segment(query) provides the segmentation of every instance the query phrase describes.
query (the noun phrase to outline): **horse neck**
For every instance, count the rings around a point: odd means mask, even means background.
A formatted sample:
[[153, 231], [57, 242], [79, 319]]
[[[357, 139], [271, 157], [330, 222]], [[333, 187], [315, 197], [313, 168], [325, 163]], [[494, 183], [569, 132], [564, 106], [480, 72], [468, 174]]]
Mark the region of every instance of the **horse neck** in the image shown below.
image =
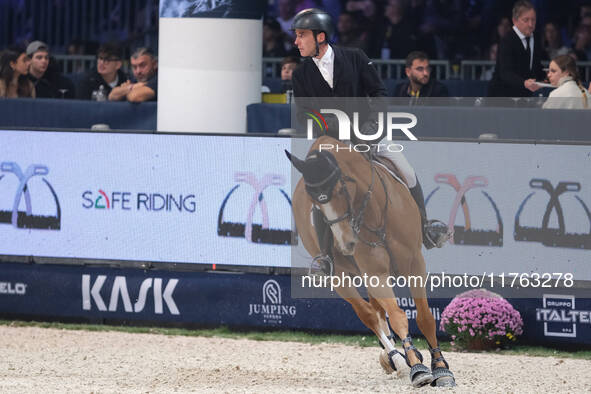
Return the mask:
[[[372, 181], [372, 168], [368, 161], [361, 157], [351, 166], [348, 167], [352, 169], [353, 178], [356, 180], [357, 188], [353, 204], [353, 208], [356, 212], [360, 209], [368, 191]], [[385, 205], [385, 195], [384, 190], [376, 169], [373, 169], [373, 191], [364, 213], [364, 219], [373, 222], [378, 223], [381, 219]]]

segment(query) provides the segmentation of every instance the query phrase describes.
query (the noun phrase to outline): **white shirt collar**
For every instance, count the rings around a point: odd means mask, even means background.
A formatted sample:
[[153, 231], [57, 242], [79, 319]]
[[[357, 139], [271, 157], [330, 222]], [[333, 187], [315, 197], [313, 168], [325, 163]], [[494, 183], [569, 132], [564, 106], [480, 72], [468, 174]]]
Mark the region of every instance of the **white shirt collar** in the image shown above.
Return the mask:
[[322, 58], [318, 59], [314, 56], [312, 59], [318, 68], [323, 77], [331, 88], [333, 88], [334, 74], [334, 52], [329, 44], [325, 53]]
[[527, 37], [514, 25], [513, 24], [513, 29], [521, 40], [523, 40]]
[[333, 51], [331, 46], [329, 44], [325, 53], [322, 58], [319, 59], [315, 57], [312, 58], [316, 65], [322, 64], [327, 65], [334, 62], [334, 51]]

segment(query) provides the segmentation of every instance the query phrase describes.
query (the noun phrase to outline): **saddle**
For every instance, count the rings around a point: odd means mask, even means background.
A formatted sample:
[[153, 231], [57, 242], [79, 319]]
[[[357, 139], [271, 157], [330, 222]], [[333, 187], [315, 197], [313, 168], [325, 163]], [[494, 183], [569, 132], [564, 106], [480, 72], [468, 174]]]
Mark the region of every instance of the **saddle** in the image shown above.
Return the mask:
[[[376, 155], [372, 155], [371, 159], [373, 163], [384, 168], [391, 177], [396, 181], [408, 188], [408, 186], [404, 180], [399, 170], [392, 161], [385, 157]], [[369, 155], [367, 158], [369, 159]]]

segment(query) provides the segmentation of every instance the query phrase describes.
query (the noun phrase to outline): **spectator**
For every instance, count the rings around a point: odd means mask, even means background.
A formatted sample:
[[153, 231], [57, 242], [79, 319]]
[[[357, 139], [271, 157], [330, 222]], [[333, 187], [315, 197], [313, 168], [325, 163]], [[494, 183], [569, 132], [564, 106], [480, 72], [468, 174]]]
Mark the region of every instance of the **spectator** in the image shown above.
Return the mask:
[[110, 42], [99, 47], [97, 54], [97, 67], [89, 71], [83, 78], [77, 91], [77, 98], [85, 100], [89, 100], [93, 98], [93, 92], [97, 92], [103, 90], [106, 99], [113, 88], [121, 85], [128, 80], [126, 74], [121, 70], [122, 62], [122, 49], [117, 45]]
[[575, 60], [571, 57], [567, 55], [562, 55], [553, 59], [549, 65], [548, 78], [551, 84], [557, 88], [550, 93], [548, 100], [544, 103], [543, 108], [548, 109], [555, 109], [559, 108], [566, 109], [586, 109], [590, 107], [591, 94], [582, 86]]
[[292, 24], [293, 19], [296, 13], [297, 2], [292, 0], [278, 0], [278, 12], [277, 21], [280, 25], [282, 30], [285, 34], [291, 38], [294, 38], [293, 33], [290, 29]]
[[569, 48], [563, 45], [561, 36], [559, 28], [557, 24], [553, 22], [547, 22], [544, 27], [543, 37], [543, 41], [546, 54], [548, 59], [553, 59], [558, 56], [568, 54]]
[[405, 7], [402, 0], [389, 0], [386, 5], [385, 12], [385, 17], [383, 21], [380, 37], [383, 41], [381, 48], [381, 58], [386, 59], [403, 59], [412, 51], [416, 49], [416, 38], [414, 32], [414, 28], [410, 21], [405, 14]]
[[495, 72], [489, 86], [489, 96], [496, 97], [526, 97], [541, 88], [535, 82], [538, 78], [542, 81], [545, 77], [541, 62], [543, 52], [540, 43], [536, 42], [533, 35], [536, 24], [536, 12], [531, 2], [527, 0], [519, 0], [514, 6], [512, 16], [514, 26], [507, 36], [500, 41]]
[[448, 88], [440, 82], [430, 77], [431, 73], [428, 56], [424, 52], [414, 51], [409, 54], [406, 59], [406, 65], [405, 72], [408, 78], [408, 82], [402, 83], [395, 87], [394, 97], [449, 97]]
[[299, 58], [292, 56], [288, 56], [282, 60], [281, 67], [281, 76], [282, 92], [286, 92], [288, 90], [293, 90], [292, 79], [293, 72], [299, 64]]
[[496, 37], [494, 41], [493, 42], [499, 43], [511, 30], [512, 27], [510, 19], [507, 17], [502, 17], [499, 22], [496, 28]]
[[367, 33], [361, 30], [355, 14], [350, 12], [345, 11], [340, 14], [337, 25], [338, 43], [340, 46], [358, 48], [367, 51]]
[[[496, 61], [498, 52], [498, 43], [493, 43], [490, 47], [488, 53], [488, 60], [492, 61]], [[486, 70], [482, 72], [481, 77], [480, 79], [484, 81], [489, 81], [493, 78], [494, 68], [491, 68]]]
[[263, 57], [284, 57], [286, 54], [286, 50], [282, 40], [283, 33], [280, 24], [276, 20], [272, 19], [265, 19], [263, 26]]
[[157, 100], [157, 90], [158, 84], [157, 65], [158, 67], [157, 59], [153, 51], [149, 48], [138, 48], [131, 56], [130, 61], [135, 82], [127, 81], [119, 86], [113, 88], [107, 98], [112, 101], [118, 101], [126, 99], [128, 101], [137, 103], [141, 102]]
[[586, 60], [591, 60], [591, 15], [582, 18], [581, 22], [578, 27], [575, 36], [575, 42], [574, 49], [579, 53], [584, 55]]
[[26, 54], [25, 50], [20, 48], [12, 48], [4, 51], [0, 55], [0, 98], [35, 98], [35, 89], [33, 83], [27, 77], [29, 67], [31, 60]]
[[40, 41], [33, 41], [27, 46], [26, 51], [31, 60], [28, 77], [34, 85], [37, 98], [64, 98], [73, 99], [75, 96], [75, 89], [73, 83], [61, 74], [55, 63], [50, 60], [48, 45]]
[[591, 30], [582, 25], [580, 25], [577, 29], [574, 35], [574, 40], [573, 51], [576, 56], [578, 60], [583, 61], [589, 60], [590, 58], [587, 53], [590, 48], [591, 50]]

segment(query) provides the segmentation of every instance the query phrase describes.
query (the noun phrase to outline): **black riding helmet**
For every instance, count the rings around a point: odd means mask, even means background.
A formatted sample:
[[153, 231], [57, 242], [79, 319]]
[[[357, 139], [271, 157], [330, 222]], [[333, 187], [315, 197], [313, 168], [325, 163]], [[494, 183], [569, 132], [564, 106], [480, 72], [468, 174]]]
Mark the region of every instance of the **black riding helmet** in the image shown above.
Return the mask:
[[[329, 14], [322, 10], [314, 8], [310, 8], [301, 11], [295, 15], [292, 23], [291, 30], [294, 31], [297, 29], [308, 30], [312, 30], [316, 44], [316, 54], [313, 56], [318, 56], [319, 52], [319, 44], [327, 43], [334, 33], [334, 27], [331, 16]], [[324, 32], [326, 37], [324, 42], [318, 43], [317, 36], [320, 32]]]

